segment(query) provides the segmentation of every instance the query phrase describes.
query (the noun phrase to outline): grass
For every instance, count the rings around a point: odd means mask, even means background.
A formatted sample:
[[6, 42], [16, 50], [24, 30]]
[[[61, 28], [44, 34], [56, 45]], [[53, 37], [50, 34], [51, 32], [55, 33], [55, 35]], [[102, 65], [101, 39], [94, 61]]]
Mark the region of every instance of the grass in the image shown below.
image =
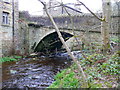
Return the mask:
[[118, 36], [113, 36], [115, 37], [111, 37], [110, 40], [116, 43], [120, 43], [120, 40]]
[[68, 73], [66, 68], [65, 70], [64, 70], [60, 73], [58, 73], [55, 77], [56, 81], [48, 88], [64, 88], [62, 87], [67, 88], [69, 87], [70, 88], [76, 88], [80, 86], [79, 81], [75, 76], [75, 73], [71, 71], [69, 72]]
[[6, 62], [15, 61], [19, 60], [19, 59], [23, 57], [19, 56], [12, 56], [10, 57], [0, 57], [0, 63]]

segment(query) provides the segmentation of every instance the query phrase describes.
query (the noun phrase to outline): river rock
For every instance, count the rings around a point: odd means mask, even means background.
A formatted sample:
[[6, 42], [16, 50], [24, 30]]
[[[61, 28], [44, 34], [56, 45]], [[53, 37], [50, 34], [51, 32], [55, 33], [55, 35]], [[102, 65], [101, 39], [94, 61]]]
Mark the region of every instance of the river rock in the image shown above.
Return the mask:
[[[50, 56], [54, 57], [52, 56], [57, 57], [60, 58], [58, 57], [62, 58], [71, 59], [69, 55], [68, 56], [67, 52], [63, 53], [60, 52], [56, 53]], [[75, 58], [81, 58], [82, 56], [81, 51], [72, 51], [71, 53], [73, 54]]]
[[12, 74], [16, 74], [18, 72], [15, 70], [10, 70], [11, 75]]

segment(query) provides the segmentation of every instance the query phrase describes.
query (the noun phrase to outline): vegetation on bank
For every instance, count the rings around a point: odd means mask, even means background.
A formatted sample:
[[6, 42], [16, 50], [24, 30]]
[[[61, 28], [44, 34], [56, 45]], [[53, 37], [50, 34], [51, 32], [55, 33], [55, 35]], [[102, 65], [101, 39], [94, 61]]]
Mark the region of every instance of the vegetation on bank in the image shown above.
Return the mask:
[[[99, 50], [97, 51], [94, 49], [90, 49], [90, 45], [88, 48], [86, 45], [84, 49], [87, 49], [87, 51], [82, 53], [86, 56], [86, 58], [84, 57], [83, 56], [78, 58], [78, 61], [82, 67], [87, 77], [86, 80], [88, 84], [88, 88], [120, 88], [120, 52], [119, 50], [115, 50], [114, 53], [112, 50], [110, 51], [105, 55], [101, 52], [100, 53], [101, 48], [97, 49]], [[55, 78], [55, 82], [51, 83], [53, 84], [48, 87], [49, 88], [83, 88], [83, 78], [81, 73], [79, 73], [77, 66], [74, 62], [73, 64], [70, 68], [63, 70], [56, 75]], [[120, 40], [116, 37], [110, 39], [112, 40], [110, 41], [114, 42], [119, 45]], [[94, 45], [92, 46], [96, 46], [98, 45]], [[117, 49], [119, 49], [118, 47]]]
[[19, 59], [23, 57], [19, 56], [9, 56], [7, 57], [0, 57], [0, 63], [6, 62], [15, 61], [19, 60]]
[[[83, 68], [86, 75], [87, 75], [87, 79], [86, 79], [88, 82], [88, 88], [109, 88], [118, 87], [116, 88], [120, 87], [118, 80], [119, 80], [120, 70], [120, 65], [119, 67], [120, 62], [120, 58], [118, 54], [113, 54], [112, 56], [110, 55], [105, 56], [102, 54], [98, 53], [90, 54], [92, 53], [87, 53], [86, 56], [87, 56], [87, 60], [84, 58], [83, 57], [79, 58], [79, 62], [80, 62]], [[74, 63], [71, 67], [60, 72], [55, 76], [55, 82], [50, 86], [48, 87], [51, 88], [82, 88], [83, 83], [82, 79], [81, 75], [82, 77], [81, 73], [78, 73], [78, 70], [76, 65]]]

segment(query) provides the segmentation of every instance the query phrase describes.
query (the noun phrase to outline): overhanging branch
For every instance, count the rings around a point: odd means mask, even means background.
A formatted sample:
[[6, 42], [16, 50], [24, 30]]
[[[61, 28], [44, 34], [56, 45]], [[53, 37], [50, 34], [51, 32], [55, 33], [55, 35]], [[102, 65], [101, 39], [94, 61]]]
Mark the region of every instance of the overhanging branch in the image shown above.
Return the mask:
[[77, 0], [80, 4], [84, 6], [89, 12], [99, 20], [101, 21], [105, 21], [106, 23], [105, 18], [100, 18], [94, 13], [82, 2], [78, 0]]

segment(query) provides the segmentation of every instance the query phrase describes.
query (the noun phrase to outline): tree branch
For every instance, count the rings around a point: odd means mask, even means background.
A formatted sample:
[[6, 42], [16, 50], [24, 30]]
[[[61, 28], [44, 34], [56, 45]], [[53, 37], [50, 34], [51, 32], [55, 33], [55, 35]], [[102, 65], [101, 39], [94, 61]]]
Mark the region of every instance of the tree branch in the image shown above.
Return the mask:
[[[76, 36], [75, 33], [74, 28], [74, 24], [73, 19], [71, 15], [67, 10], [64, 6], [64, 8], [65, 10], [69, 16], [71, 21], [73, 34]], [[77, 38], [75, 37], [74, 37], [76, 41], [77, 42], [79, 47], [81, 47], [79, 42]], [[87, 59], [85, 55], [84, 55], [82, 51], [81, 52], [82, 56], [86, 59]]]
[[[57, 26], [54, 20], [53, 20], [53, 17], [49, 14], [48, 10], [47, 11], [46, 4], [40, 0], [39, 0], [43, 5], [46, 12], [46, 13], [53, 24], [55, 28], [59, 38], [59, 37], [62, 43], [64, 46], [69, 56], [69, 54], [73, 61], [75, 62], [79, 69], [80, 69], [80, 71], [78, 69], [79, 73], [82, 73], [82, 76], [83, 76], [84, 85], [83, 84], [84, 88], [87, 88], [88, 87], [87, 80], [86, 80], [87, 79], [82, 67], [81, 66], [75, 57], [74, 57], [74, 55], [71, 53], [71, 51], [66, 44], [60, 32], [59, 28]], [[80, 72], [81, 71], [81, 72]]]
[[106, 23], [105, 18], [100, 18], [94, 13], [82, 2], [78, 0], [77, 0], [80, 4], [84, 6], [89, 12], [99, 20], [101, 21], [105, 21]]
[[64, 4], [60, 4], [63, 6], [70, 9], [79, 13], [83, 13], [80, 11], [75, 9]]

